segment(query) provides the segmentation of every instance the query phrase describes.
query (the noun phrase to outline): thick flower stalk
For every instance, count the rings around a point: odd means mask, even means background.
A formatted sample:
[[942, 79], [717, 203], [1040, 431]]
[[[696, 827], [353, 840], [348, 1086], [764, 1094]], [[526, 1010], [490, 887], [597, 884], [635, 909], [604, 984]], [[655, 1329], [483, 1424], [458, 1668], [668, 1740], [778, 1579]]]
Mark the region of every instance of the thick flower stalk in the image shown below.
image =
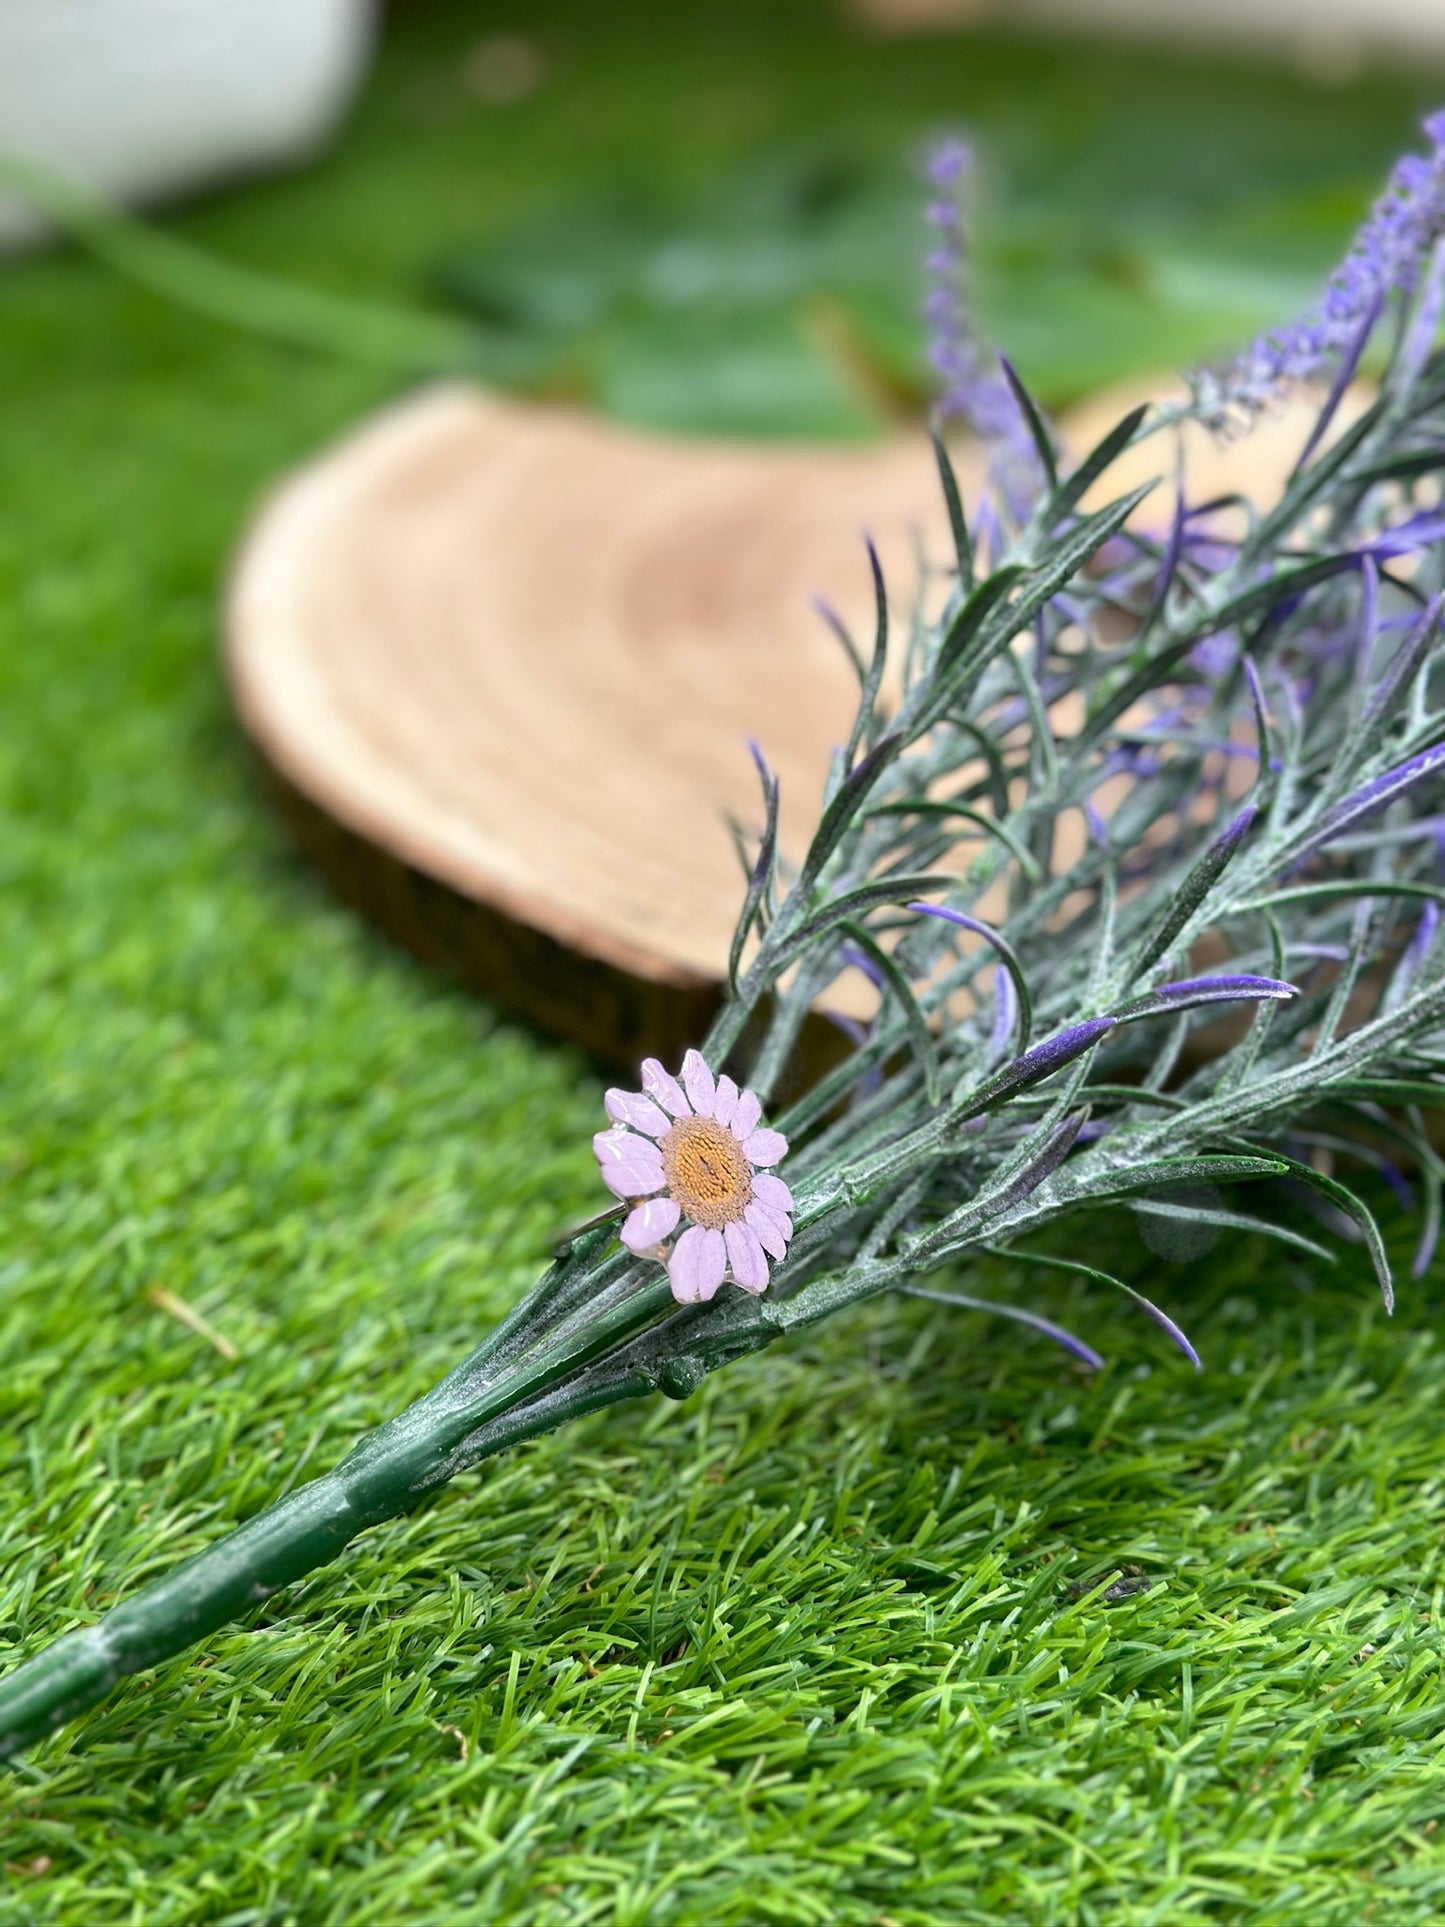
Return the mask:
[[[1331, 1229], [1352, 1228], [1369, 1249], [1388, 1303], [1395, 1288], [1376, 1219], [1349, 1182], [1351, 1167], [1416, 1171], [1423, 1204], [1416, 1271], [1431, 1263], [1439, 1230], [1442, 1166], [1423, 1117], [1445, 1092], [1445, 946], [1439, 934], [1445, 771], [1445, 544], [1438, 504], [1445, 463], [1445, 355], [1439, 350], [1439, 278], [1430, 262], [1440, 188], [1430, 162], [1405, 170], [1350, 257], [1375, 263], [1360, 329], [1390, 317], [1393, 343], [1378, 400], [1333, 434], [1336, 392], [1279, 500], [1256, 509], [1107, 490], [1113, 463], [1172, 417], [1138, 408], [1071, 469], [1022, 383], [1006, 372], [1039, 481], [1033, 493], [964, 506], [942, 443], [937, 456], [953, 537], [944, 606], [896, 649], [882, 574], [871, 657], [855, 650], [860, 700], [805, 849], [780, 848], [777, 782], [760, 754], [761, 806], [717, 1021], [675, 1074], [649, 1060], [638, 1091], [611, 1090], [595, 1149], [615, 1206], [574, 1235], [532, 1292], [439, 1386], [314, 1480], [200, 1555], [0, 1677], [0, 1752], [16, 1751], [95, 1701], [127, 1674], [180, 1652], [468, 1466], [575, 1416], [659, 1390], [682, 1398], [718, 1367], [887, 1290], [979, 1303], [944, 1277], [984, 1248], [1103, 1276], [1036, 1238], [1064, 1215], [1105, 1209], [1177, 1214], [1181, 1185], [1212, 1184], [1221, 1202], [1186, 1209], [1227, 1229], [1251, 1227], [1328, 1261], [1330, 1247], [1277, 1209], [1286, 1191], [1316, 1197]], [[767, 1121], [807, 1021], [861, 973], [877, 1005], [840, 1062]], [[1048, 1332], [1090, 1363], [1098, 1354], [1021, 1304], [986, 1307]], [[1172, 1338], [1193, 1351], [1171, 1314], [1145, 1304]]]

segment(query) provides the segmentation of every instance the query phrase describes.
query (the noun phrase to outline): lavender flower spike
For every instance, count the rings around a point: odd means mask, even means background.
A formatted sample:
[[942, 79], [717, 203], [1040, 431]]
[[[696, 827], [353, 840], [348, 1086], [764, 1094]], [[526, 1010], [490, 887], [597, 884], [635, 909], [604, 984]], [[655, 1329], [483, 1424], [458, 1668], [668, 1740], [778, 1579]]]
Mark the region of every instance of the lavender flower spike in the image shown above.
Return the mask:
[[1423, 123], [1433, 151], [1427, 156], [1407, 155], [1401, 159], [1316, 308], [1291, 325], [1262, 334], [1222, 375], [1205, 372], [1194, 377], [1195, 411], [1216, 431], [1249, 424], [1289, 386], [1358, 359], [1388, 301], [1414, 293], [1436, 241], [1445, 233], [1445, 112], [1436, 112]]
[[1293, 862], [1298, 865], [1366, 818], [1408, 793], [1429, 778], [1445, 771], [1445, 743], [1441, 743], [1375, 778], [1330, 810], [1292, 853]]
[[1281, 980], [1251, 974], [1214, 974], [1167, 983], [1133, 1000], [1115, 1013], [1121, 1021], [1135, 1021], [1140, 1018], [1212, 1005], [1267, 1001], [1288, 1001], [1299, 994], [1297, 987]]
[[1085, 1053], [1117, 1024], [1118, 1019], [1111, 1015], [1090, 1019], [1067, 1027], [1021, 1054], [980, 1086], [964, 1095], [952, 1115], [955, 1122], [962, 1122], [986, 1112], [1008, 1096], [1051, 1075]]
[[1262, 976], [1245, 974], [1217, 974], [1172, 982], [1157, 987], [1153, 994], [1176, 1003], [1208, 995], [1215, 1000], [1230, 1001], [1268, 999], [1288, 999], [1298, 994], [1297, 987], [1283, 981]]
[[984, 440], [1001, 441], [1018, 432], [1019, 411], [1006, 381], [988, 366], [973, 328], [969, 302], [968, 237], [960, 188], [972, 166], [972, 151], [955, 137], [938, 142], [927, 161], [926, 178], [937, 193], [925, 212], [937, 232], [935, 244], [925, 258], [928, 286], [923, 308], [929, 339], [928, 356], [942, 383], [936, 413], [940, 422], [951, 417], [965, 417]]

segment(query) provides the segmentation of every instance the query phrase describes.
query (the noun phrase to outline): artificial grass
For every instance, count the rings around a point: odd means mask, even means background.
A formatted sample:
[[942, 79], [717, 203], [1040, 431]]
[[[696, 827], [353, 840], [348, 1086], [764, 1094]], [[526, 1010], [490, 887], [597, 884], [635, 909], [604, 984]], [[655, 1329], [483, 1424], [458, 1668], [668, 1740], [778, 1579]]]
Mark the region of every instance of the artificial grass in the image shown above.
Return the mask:
[[[1246, 1240], [1167, 1266], [1123, 1224], [1094, 1218], [1073, 1231], [1183, 1315], [1208, 1365], [1197, 1378], [1137, 1312], [1002, 1265], [979, 1268], [972, 1290], [1022, 1293], [1080, 1327], [1114, 1362], [1095, 1380], [1014, 1327], [913, 1304], [888, 1305], [714, 1379], [689, 1402], [622, 1409], [472, 1475], [192, 1657], [131, 1683], [0, 1781], [0, 1923], [89, 1923], [820, 1922], [1422, 1923], [1445, 1906], [1439, 1426], [1438, 1270], [1386, 1321], [1363, 1261], [1321, 1273]], [[435, 1378], [536, 1274], [556, 1228], [594, 1208], [599, 1078], [586, 1063], [471, 1004], [336, 909], [296, 861], [261, 801], [213, 660], [217, 579], [245, 510], [269, 478], [389, 391], [377, 371], [288, 353], [173, 312], [66, 256], [0, 273], [0, 1462], [0, 1645], [26, 1651], [261, 1506]], [[347, 291], [391, 295], [490, 191], [515, 212], [610, 135], [618, 100], [559, 67], [555, 102], [489, 120], [446, 87], [470, 14], [420, 8], [399, 17], [374, 93], [336, 156], [304, 177], [238, 192], [178, 222], [206, 244]], [[199, 1311], [240, 1355], [232, 1362], [156, 1302], [157, 1288]], [[679, 149], [698, 121], [671, 103]], [[542, 140], [570, 115], [572, 147]]]

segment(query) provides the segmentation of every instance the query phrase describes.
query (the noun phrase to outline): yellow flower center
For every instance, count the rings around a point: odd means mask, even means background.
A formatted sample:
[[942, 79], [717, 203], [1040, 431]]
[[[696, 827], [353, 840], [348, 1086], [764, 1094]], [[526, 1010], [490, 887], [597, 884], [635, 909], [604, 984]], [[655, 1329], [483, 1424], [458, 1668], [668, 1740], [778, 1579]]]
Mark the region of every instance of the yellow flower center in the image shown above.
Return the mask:
[[659, 1144], [669, 1195], [694, 1223], [716, 1230], [741, 1219], [752, 1197], [751, 1169], [738, 1138], [728, 1129], [710, 1117], [692, 1116], [677, 1121]]

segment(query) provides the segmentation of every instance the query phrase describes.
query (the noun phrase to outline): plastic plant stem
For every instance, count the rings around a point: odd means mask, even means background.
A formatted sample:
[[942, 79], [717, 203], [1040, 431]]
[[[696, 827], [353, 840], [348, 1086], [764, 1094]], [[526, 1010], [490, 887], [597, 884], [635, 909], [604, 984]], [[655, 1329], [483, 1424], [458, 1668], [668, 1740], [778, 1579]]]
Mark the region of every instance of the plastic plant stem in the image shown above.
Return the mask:
[[[665, 1276], [540, 1340], [514, 1364], [506, 1357], [547, 1291], [547, 1280], [448, 1378], [407, 1409], [362, 1439], [336, 1468], [300, 1488], [120, 1605], [95, 1625], [66, 1634], [0, 1680], [0, 1759], [7, 1758], [98, 1702], [127, 1674], [159, 1664], [334, 1557], [360, 1532], [406, 1510], [456, 1472], [528, 1436], [583, 1413], [654, 1389], [656, 1379], [641, 1371], [624, 1372], [599, 1386], [590, 1379], [548, 1400], [540, 1424], [533, 1402], [652, 1324], [674, 1302]], [[485, 1425], [485, 1439], [471, 1439]]]

